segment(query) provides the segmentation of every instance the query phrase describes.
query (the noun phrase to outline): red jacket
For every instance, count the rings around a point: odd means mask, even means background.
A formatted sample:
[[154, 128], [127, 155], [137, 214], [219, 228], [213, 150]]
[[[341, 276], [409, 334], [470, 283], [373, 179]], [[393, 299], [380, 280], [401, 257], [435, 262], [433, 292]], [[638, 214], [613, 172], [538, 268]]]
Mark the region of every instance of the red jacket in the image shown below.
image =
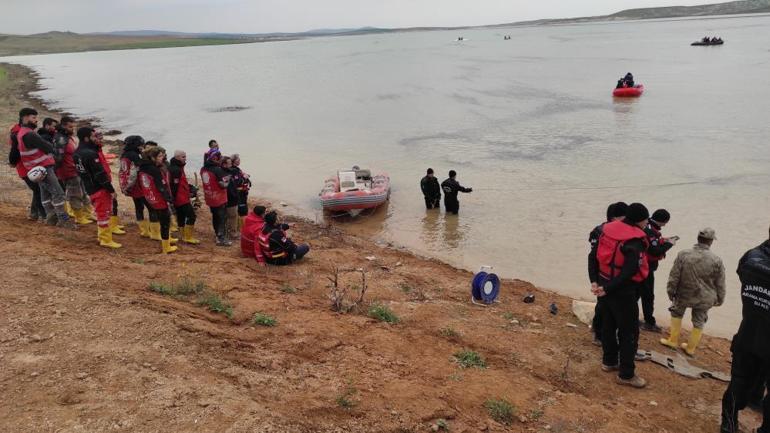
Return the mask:
[[73, 155], [76, 149], [74, 137], [69, 136], [64, 146], [56, 148], [60, 158], [59, 162], [57, 165], [55, 171], [58, 179], [64, 181], [78, 176], [78, 172], [75, 166]]
[[[15, 137], [21, 128], [21, 125], [17, 124], [14, 124], [11, 129], [9, 136], [9, 140], [8, 141], [9, 147], [13, 147], [13, 141]], [[17, 173], [20, 178], [24, 178], [28, 175], [28, 170], [24, 166], [20, 160], [15, 164], [15, 166]]]
[[241, 249], [244, 257], [253, 257], [260, 263], [265, 263], [265, 259], [258, 241], [258, 237], [262, 230], [265, 224], [264, 219], [251, 211], [245, 219], [241, 231]]

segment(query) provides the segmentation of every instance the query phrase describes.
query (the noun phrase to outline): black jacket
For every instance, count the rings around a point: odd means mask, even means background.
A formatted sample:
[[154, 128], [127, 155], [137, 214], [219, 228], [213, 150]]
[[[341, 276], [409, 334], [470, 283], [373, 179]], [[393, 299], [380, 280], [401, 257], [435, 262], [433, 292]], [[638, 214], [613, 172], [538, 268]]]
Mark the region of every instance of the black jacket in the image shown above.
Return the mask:
[[426, 176], [421, 179], [420, 184], [421, 189], [423, 194], [426, 198], [441, 198], [441, 188], [437, 179], [433, 176]]
[[[645, 228], [644, 230], [648, 237], [649, 242], [648, 253], [649, 255], [657, 257], [664, 257], [669, 250], [673, 247], [673, 244], [667, 241], [664, 242], [660, 234], [661, 227], [650, 220], [649, 224]], [[658, 269], [658, 260], [650, 260], [650, 271], [653, 272]]]
[[292, 240], [285, 233], [289, 226], [284, 224], [270, 225], [266, 223], [262, 230], [262, 234], [269, 234], [270, 251], [274, 255], [278, 254], [282, 252], [286, 253], [285, 257], [274, 259], [266, 258], [266, 261], [271, 264], [288, 264], [292, 262], [295, 249], [296, 251], [296, 246]]
[[60, 128], [57, 128], [57, 131], [52, 134], [46, 129], [42, 127], [37, 130], [37, 134], [42, 138], [47, 141], [51, 143], [54, 143], [55, 137], [58, 132], [59, 134]]
[[177, 196], [178, 186], [178, 181], [184, 173], [184, 168], [186, 164], [175, 158], [171, 158], [168, 166], [170, 181], [171, 196], [175, 198]]
[[445, 200], [457, 201], [457, 197], [459, 192], [469, 193], [473, 189], [463, 187], [454, 178], [449, 178], [442, 182], [441, 187], [443, 191], [445, 196]]
[[59, 128], [54, 136], [52, 136], [51, 142], [53, 145], [55, 151], [54, 156], [56, 162], [57, 168], [61, 164], [66, 146], [70, 138], [67, 134], [63, 129]]
[[157, 189], [166, 202], [173, 206], [173, 201], [169, 190], [164, 185], [164, 178], [160, 167], [159, 167], [149, 160], [142, 159], [139, 166], [139, 173], [145, 173], [151, 176]]
[[596, 250], [598, 246], [598, 240], [602, 233], [603, 227], [606, 223], [602, 223], [594, 228], [589, 234], [590, 251], [588, 257], [588, 269], [589, 281], [592, 283], [597, 283], [599, 278], [598, 263], [596, 259]]
[[224, 171], [230, 176], [230, 182], [228, 183], [227, 190], [228, 201], [227, 205], [228, 207], [237, 206], [239, 202], [239, 197], [238, 190], [242, 185], [244, 180], [242, 172], [240, 168], [234, 166]]
[[770, 241], [765, 241], [763, 244], [749, 251], [740, 259], [737, 271], [741, 283], [742, 319], [738, 332], [733, 339], [732, 352], [748, 352], [760, 357], [766, 362], [770, 362]]
[[91, 195], [103, 189], [113, 194], [115, 191], [110, 181], [110, 177], [104, 169], [99, 159], [98, 152], [98, 147], [92, 143], [80, 142], [73, 156], [76, 168], [82, 181], [87, 194]]

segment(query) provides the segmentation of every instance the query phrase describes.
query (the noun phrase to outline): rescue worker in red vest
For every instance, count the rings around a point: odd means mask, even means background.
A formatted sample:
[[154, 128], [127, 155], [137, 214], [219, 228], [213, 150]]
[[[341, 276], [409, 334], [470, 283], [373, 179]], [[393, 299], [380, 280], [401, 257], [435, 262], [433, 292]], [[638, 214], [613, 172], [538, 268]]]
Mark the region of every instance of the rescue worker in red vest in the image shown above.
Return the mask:
[[[154, 209], [153, 207], [148, 205], [149, 221], [150, 219], [149, 228], [149, 235], [150, 239], [160, 241], [162, 240], [160, 229], [161, 226], [158, 213]], [[163, 163], [160, 167], [161, 173], [166, 181], [166, 185], [170, 184], [166, 168], [167, 161], [164, 159]], [[144, 143], [143, 151], [154, 147], [158, 147], [158, 143], [154, 141], [149, 140]], [[170, 235], [170, 240], [171, 244], [175, 244], [179, 240]], [[173, 230], [172, 229], [175, 224], [170, 224], [170, 234]], [[173, 219], [169, 220], [173, 222]]]
[[[609, 205], [606, 212], [606, 222], [595, 227], [589, 234], [589, 239], [590, 251], [588, 257], [588, 273], [592, 291], [598, 288], [599, 271], [598, 264], [594, 259], [599, 238], [601, 236], [604, 225], [611, 222], [624, 219], [628, 206], [625, 202], [617, 202]], [[601, 312], [600, 303], [602, 298], [597, 298], [597, 302], [592, 323], [592, 329], [594, 336], [594, 344], [601, 347], [602, 327]]]
[[[122, 193], [132, 199], [134, 205], [136, 220], [140, 230], [140, 236], [145, 237], [150, 237], [150, 221], [144, 219], [144, 211], [146, 204], [141, 186], [137, 183], [139, 166], [141, 162], [141, 156], [145, 143], [144, 139], [140, 136], [133, 135], [125, 138], [124, 143], [124, 149], [120, 159], [119, 180]], [[148, 208], [148, 217], [151, 213]]]
[[664, 209], [657, 209], [652, 215], [647, 226], [644, 230], [648, 237], [649, 248], [647, 252], [650, 268], [648, 276], [640, 292], [640, 296], [644, 321], [641, 325], [641, 330], [659, 333], [663, 330], [657, 324], [654, 315], [654, 301], [655, 297], [654, 292], [655, 279], [654, 274], [658, 267], [659, 261], [665, 258], [667, 252], [676, 244], [678, 237], [664, 238], [661, 232], [662, 228], [670, 221], [670, 213]]
[[716, 238], [715, 231], [710, 228], [705, 228], [698, 233], [698, 243], [691, 249], [682, 251], [677, 255], [671, 270], [667, 287], [668, 296], [672, 303], [669, 309], [671, 313], [671, 328], [669, 338], [660, 339], [661, 344], [675, 349], [679, 348], [679, 336], [682, 325], [682, 319], [687, 308], [691, 309], [693, 328], [688, 342], [680, 345], [687, 355], [693, 356], [700, 341], [703, 329], [708, 318], [708, 312], [712, 307], [722, 305], [725, 297], [725, 275], [722, 260], [709, 249]]
[[121, 247], [122, 245], [113, 241], [110, 220], [115, 193], [108, 170], [106, 160], [99, 158], [99, 147], [97, 142], [95, 129], [87, 127], [78, 128], [77, 136], [79, 140], [79, 144], [73, 156], [78, 171], [86, 191], [90, 197], [95, 209], [97, 217], [97, 237], [100, 246], [116, 249]]
[[[750, 250], [740, 259], [737, 271], [741, 284], [742, 320], [738, 330], [732, 341], [731, 381], [723, 397], [722, 410], [721, 433], [735, 433], [739, 432], [738, 413], [746, 407], [750, 395], [755, 387], [763, 381], [767, 386], [767, 373], [770, 369], [770, 240], [766, 240], [760, 245]], [[764, 397], [762, 407], [763, 421], [756, 433], [770, 433], [770, 395]]]
[[67, 116], [63, 116], [54, 136], [53, 143], [56, 151], [55, 155], [56, 163], [56, 174], [62, 184], [65, 191], [65, 196], [67, 200], [64, 207], [69, 207], [69, 214], [74, 217], [77, 223], [83, 225], [89, 224], [92, 222], [85, 211], [85, 194], [81, 185], [81, 180], [78, 174], [73, 157], [76, 148], [75, 137], [75, 119]]
[[259, 243], [258, 238], [265, 224], [264, 217], [267, 208], [257, 205], [246, 217], [241, 229], [241, 249], [243, 257], [254, 257], [258, 264], [264, 266], [266, 262]]
[[[171, 245], [172, 241], [170, 237], [170, 221], [171, 215], [170, 208], [173, 201], [168, 186], [166, 177], [164, 176], [161, 168], [166, 157], [164, 148], [157, 146], [152, 146], [147, 148], [143, 151], [142, 160], [139, 170], [139, 177], [138, 181], [142, 188], [147, 205], [155, 212], [159, 221], [157, 226], [161, 240], [161, 253], [166, 254], [177, 251], [177, 247]], [[150, 228], [155, 231], [155, 227]]]
[[[118, 208], [117, 193], [112, 198], [112, 212], [110, 218], [110, 227], [112, 234], [122, 235], [126, 234], [124, 226], [120, 224], [118, 213]], [[97, 149], [98, 156], [104, 167], [111, 183], [112, 181], [112, 176], [111, 167], [103, 151], [103, 134], [99, 131], [95, 131], [95, 142], [97, 145]]]
[[174, 156], [169, 162], [170, 185], [174, 208], [176, 212], [177, 224], [182, 232], [182, 239], [185, 243], [194, 244], [200, 244], [199, 240], [195, 238], [193, 234], [196, 217], [195, 211], [191, 203], [190, 191], [190, 187], [186, 177], [185, 169], [186, 161], [186, 152], [178, 150], [174, 152]]
[[227, 205], [228, 199], [227, 188], [231, 177], [220, 167], [222, 156], [217, 148], [211, 148], [207, 154], [208, 156], [200, 172], [204, 191], [205, 201], [209, 207], [212, 214], [212, 223], [216, 237], [216, 246], [231, 246], [232, 242], [227, 239], [225, 234]]
[[249, 175], [241, 170], [240, 167], [241, 160], [239, 154], [232, 154], [233, 165], [233, 169], [238, 171], [239, 178], [236, 183], [236, 187], [238, 195], [238, 206], [237, 210], [238, 216], [238, 229], [240, 230], [248, 213], [248, 197], [250, 189], [252, 185]]
[[8, 157], [9, 165], [15, 167], [18, 175], [25, 183], [32, 192], [32, 198], [30, 203], [28, 219], [32, 221], [39, 221], [44, 222], [46, 218], [45, 210], [42, 205], [40, 189], [36, 182], [31, 181], [27, 175], [28, 171], [21, 162], [20, 154], [18, 148], [17, 134], [21, 127], [21, 123], [16, 123], [10, 128], [8, 143], [10, 147]]
[[258, 238], [259, 245], [267, 263], [273, 265], [288, 265], [303, 258], [309, 251], [310, 247], [306, 244], [297, 245], [288, 237], [285, 231], [290, 227], [285, 224], [279, 224], [277, 218], [277, 212], [271, 211], [264, 216], [265, 224]]
[[47, 216], [46, 222], [50, 225], [56, 225], [63, 228], [76, 229], [76, 225], [67, 215], [64, 205], [66, 200], [64, 192], [55, 173], [55, 160], [53, 156], [55, 151], [52, 144], [39, 136], [34, 130], [37, 126], [37, 111], [31, 108], [23, 108], [19, 114], [21, 126], [16, 134], [17, 146], [19, 153], [19, 161], [27, 171], [37, 166], [43, 167], [46, 171], [46, 175], [41, 178], [38, 183], [41, 195], [41, 201]]
[[[604, 225], [593, 258], [599, 271], [597, 288], [591, 291], [598, 297], [603, 298], [600, 303], [603, 326], [602, 333], [602, 345], [603, 351], [602, 370], [606, 372], [619, 371], [616, 379], [619, 384], [642, 388], [646, 385], [646, 381], [635, 374], [635, 357], [638, 346], [639, 327], [638, 322], [639, 313], [637, 295], [641, 285], [647, 277], [649, 265], [646, 256], [647, 246], [647, 237], [643, 229], [648, 223], [649, 213], [646, 207], [640, 203], [632, 203], [628, 208], [624, 220], [611, 222]], [[618, 339], [606, 338], [617, 334]]]

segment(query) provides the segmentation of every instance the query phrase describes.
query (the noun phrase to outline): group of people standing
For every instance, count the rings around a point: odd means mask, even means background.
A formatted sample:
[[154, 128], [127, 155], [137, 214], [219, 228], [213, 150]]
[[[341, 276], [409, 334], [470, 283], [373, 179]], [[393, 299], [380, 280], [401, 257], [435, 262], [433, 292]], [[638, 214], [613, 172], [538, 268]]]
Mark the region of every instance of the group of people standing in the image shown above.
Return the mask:
[[[680, 239], [676, 236], [664, 237], [662, 231], [672, 216], [664, 209], [658, 209], [651, 215], [643, 204], [618, 202], [608, 206], [605, 222], [595, 227], [589, 235], [590, 251], [588, 258], [588, 270], [591, 291], [597, 298], [593, 327], [595, 342], [602, 347], [602, 371], [617, 372], [617, 383], [638, 388], [646, 387], [646, 381], [635, 373], [640, 328], [652, 332], [661, 332], [654, 319], [654, 297], [655, 275], [659, 263]], [[770, 367], [770, 231], [767, 240], [744, 255], [737, 270], [742, 286], [743, 319], [732, 345], [733, 359], [730, 384], [723, 397], [721, 433], [738, 433], [738, 412], [757, 400], [762, 400], [764, 422], [758, 433], [770, 433], [770, 397], [765, 395]], [[716, 238], [715, 230], [707, 227], [698, 231], [696, 245], [678, 253], [669, 274], [667, 292], [670, 302], [671, 326], [669, 336], [660, 340], [661, 345], [695, 356], [710, 309], [722, 305], [726, 297], [724, 264], [710, 249]], [[683, 317], [688, 307], [691, 311], [693, 326], [688, 341], [679, 343]], [[641, 298], [644, 320], [640, 323], [638, 302]]]
[[442, 190], [444, 194], [444, 204], [446, 213], [458, 215], [459, 211], [459, 203], [458, 196], [460, 192], [467, 193], [471, 193], [474, 189], [463, 187], [456, 179], [457, 174], [454, 169], [448, 172], [449, 177], [439, 185], [438, 180], [435, 176], [433, 168], [428, 168], [426, 176], [422, 178], [420, 184], [427, 209], [439, 209], [440, 205]]

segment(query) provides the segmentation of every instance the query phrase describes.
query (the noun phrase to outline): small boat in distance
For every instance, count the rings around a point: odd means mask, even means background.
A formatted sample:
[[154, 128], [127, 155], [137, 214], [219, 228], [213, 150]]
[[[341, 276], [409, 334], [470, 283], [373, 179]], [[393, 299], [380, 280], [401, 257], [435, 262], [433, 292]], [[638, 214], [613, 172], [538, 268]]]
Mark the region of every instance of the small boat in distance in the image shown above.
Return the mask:
[[725, 43], [724, 42], [721, 37], [715, 37], [711, 38], [707, 37], [705, 37], [698, 41], [691, 43], [691, 46], [715, 46], [722, 45]]
[[372, 176], [371, 171], [355, 166], [351, 169], [338, 171], [337, 175], [326, 180], [323, 189], [319, 195], [321, 204], [324, 211], [335, 212], [347, 212], [354, 216], [366, 209], [373, 209], [385, 203], [390, 198], [390, 180], [387, 174], [383, 173]]
[[613, 97], [637, 97], [641, 96], [644, 91], [644, 85], [639, 84], [632, 87], [623, 87], [617, 88], [613, 90]]

